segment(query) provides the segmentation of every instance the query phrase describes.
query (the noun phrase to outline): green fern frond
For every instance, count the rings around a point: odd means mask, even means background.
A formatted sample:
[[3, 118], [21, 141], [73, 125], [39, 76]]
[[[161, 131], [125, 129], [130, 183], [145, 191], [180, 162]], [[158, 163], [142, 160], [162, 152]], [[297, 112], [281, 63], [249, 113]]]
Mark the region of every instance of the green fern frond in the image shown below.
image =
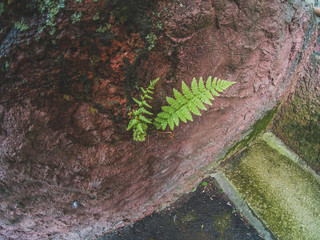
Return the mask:
[[144, 141], [148, 127], [148, 124], [152, 124], [152, 119], [148, 118], [143, 115], [153, 115], [153, 114], [145, 108], [153, 108], [147, 103], [147, 99], [154, 99], [149, 95], [154, 93], [150, 90], [153, 90], [155, 86], [156, 83], [158, 82], [159, 78], [156, 79], [150, 82], [150, 83], [147, 89], [141, 88], [143, 95], [140, 96], [140, 100], [133, 98], [133, 100], [137, 103], [139, 108], [137, 110], [133, 110], [129, 115], [131, 115], [131, 119], [128, 125], [127, 130], [133, 129], [133, 136], [134, 140], [139, 141]]
[[133, 136], [134, 140], [139, 141], [144, 141], [147, 134], [146, 132], [148, 128], [147, 124], [143, 122], [139, 122], [133, 130]]
[[153, 123], [159, 131], [159, 129], [165, 130], [168, 125], [171, 130], [174, 130], [174, 126], [179, 126], [180, 120], [186, 123], [188, 119], [189, 121], [193, 121], [192, 114], [201, 116], [200, 110], [207, 110], [206, 106], [203, 104], [212, 105], [211, 101], [213, 101], [215, 96], [220, 96], [219, 92], [222, 92], [230, 86], [236, 83], [215, 78], [213, 80], [211, 76], [207, 79], [207, 81], [205, 85], [201, 76], [199, 80], [199, 84], [194, 77], [191, 86], [191, 90], [182, 80], [182, 93], [173, 88], [174, 98], [168, 97], [166, 99], [169, 105], [162, 107], [162, 111], [158, 114]]

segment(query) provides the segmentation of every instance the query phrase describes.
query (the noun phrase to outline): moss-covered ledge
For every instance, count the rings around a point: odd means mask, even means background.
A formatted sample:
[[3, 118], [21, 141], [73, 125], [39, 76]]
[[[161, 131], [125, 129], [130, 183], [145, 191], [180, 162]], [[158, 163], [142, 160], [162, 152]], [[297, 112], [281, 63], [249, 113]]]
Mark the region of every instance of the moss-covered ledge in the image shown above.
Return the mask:
[[228, 149], [226, 154], [223, 158], [223, 160], [225, 160], [229, 158], [233, 155], [243, 150], [249, 146], [249, 145], [269, 128], [272, 123], [273, 120], [279, 109], [280, 104], [277, 104], [277, 106], [267, 112], [266, 113], [262, 119], [257, 120], [255, 124], [248, 130], [246, 131], [248, 132], [243, 138], [243, 139], [233, 145]]
[[223, 168], [223, 172], [232, 185], [255, 213], [275, 235], [279, 240], [286, 239], [306, 239], [315, 240], [319, 239], [320, 233], [320, 184], [319, 179], [312, 172], [305, 168], [301, 168], [296, 162], [297, 157], [284, 146], [275, 136], [270, 133], [266, 133], [247, 149], [240, 154], [233, 157]]

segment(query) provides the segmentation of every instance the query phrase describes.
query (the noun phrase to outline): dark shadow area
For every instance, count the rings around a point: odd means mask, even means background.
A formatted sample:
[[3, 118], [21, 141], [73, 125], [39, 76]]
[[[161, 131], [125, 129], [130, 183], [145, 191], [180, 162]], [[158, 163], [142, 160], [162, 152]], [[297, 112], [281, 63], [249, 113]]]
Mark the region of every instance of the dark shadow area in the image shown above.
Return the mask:
[[228, 198], [219, 187], [213, 178], [207, 178], [199, 185], [196, 191], [183, 196], [174, 204], [161, 212], [152, 214], [130, 226], [123, 227], [111, 233], [105, 235], [98, 240], [160, 240], [164, 239], [173, 240], [209, 240], [213, 239], [230, 240], [258, 240], [262, 239], [253, 227], [246, 222], [234, 208]]

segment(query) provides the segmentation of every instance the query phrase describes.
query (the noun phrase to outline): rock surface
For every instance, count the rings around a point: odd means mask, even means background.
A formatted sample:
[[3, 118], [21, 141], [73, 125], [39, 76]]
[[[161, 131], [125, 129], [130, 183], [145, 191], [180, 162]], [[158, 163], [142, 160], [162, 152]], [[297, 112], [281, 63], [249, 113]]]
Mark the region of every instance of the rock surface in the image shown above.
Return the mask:
[[318, 40], [314, 52], [311, 54], [307, 64], [303, 67], [304, 75], [299, 76], [295, 90], [295, 92], [290, 95], [289, 100], [283, 105], [275, 119], [273, 126], [274, 132], [292, 149], [302, 158], [306, 161], [309, 166], [320, 175], [320, 92], [320, 36], [318, 36]]
[[[126, 1], [50, 1], [44, 2], [35, 0], [31, 5], [26, 1], [9, 1], [2, 6], [4, 10], [1, 14], [0, 84], [0, 236], [5, 239], [80, 239], [91, 238], [140, 218], [171, 203], [183, 193], [194, 187], [205, 173], [204, 169], [211, 163], [224, 156], [228, 148], [240, 140], [250, 132], [250, 127], [290, 94], [315, 43], [316, 27], [310, 8], [299, 1], [226, 1], [214, 0], [148, 1], [144, 0]], [[150, 80], [160, 77], [152, 104], [154, 113], [158, 112], [167, 95], [171, 95], [173, 87], [180, 89], [182, 79], [189, 84], [194, 76], [206, 78], [211, 75], [238, 82], [215, 101], [214, 105], [200, 117], [194, 117], [194, 123], [183, 124], [172, 134], [150, 131], [147, 141], [142, 143], [134, 142], [126, 128], [130, 108], [134, 107], [131, 96], [138, 97], [139, 86], [146, 86]]]

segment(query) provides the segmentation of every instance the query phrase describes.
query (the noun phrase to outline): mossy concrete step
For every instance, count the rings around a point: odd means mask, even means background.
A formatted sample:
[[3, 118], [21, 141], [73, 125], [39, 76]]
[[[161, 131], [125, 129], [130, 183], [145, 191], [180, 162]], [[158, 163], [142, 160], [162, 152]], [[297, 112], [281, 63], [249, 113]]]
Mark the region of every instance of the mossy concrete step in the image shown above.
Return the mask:
[[[257, 226], [257, 227], [266, 240], [274, 238], [266, 232], [264, 226], [270, 229], [277, 239], [300, 240], [320, 240], [320, 181], [317, 175], [300, 161], [298, 157], [287, 148], [271, 133], [265, 133], [264, 135], [248, 148], [248, 149], [232, 159], [222, 170], [223, 173], [216, 174], [216, 178], [220, 183], [220, 185], [228, 191], [230, 198], [234, 200], [235, 204], [239, 206], [250, 222]], [[253, 214], [246, 208], [247, 205], [252, 210]], [[255, 218], [255, 214], [262, 222], [262, 224]]]

